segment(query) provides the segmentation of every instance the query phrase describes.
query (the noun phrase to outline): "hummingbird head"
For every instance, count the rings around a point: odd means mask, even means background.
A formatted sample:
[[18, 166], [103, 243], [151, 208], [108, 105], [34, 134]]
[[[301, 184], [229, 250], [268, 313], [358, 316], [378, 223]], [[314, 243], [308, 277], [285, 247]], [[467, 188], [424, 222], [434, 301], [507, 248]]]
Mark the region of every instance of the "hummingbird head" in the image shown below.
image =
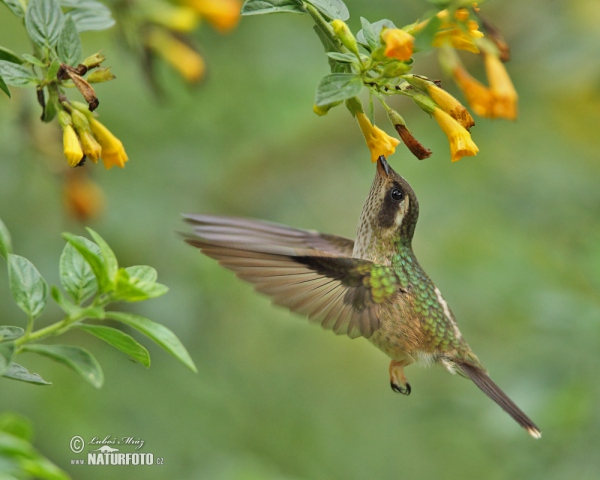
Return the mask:
[[365, 203], [361, 214], [353, 256], [383, 262], [388, 259], [397, 251], [399, 242], [405, 245], [410, 246], [417, 220], [419, 208], [415, 192], [405, 179], [395, 172], [389, 165], [384, 157], [380, 156], [377, 162], [377, 168], [376, 175]]

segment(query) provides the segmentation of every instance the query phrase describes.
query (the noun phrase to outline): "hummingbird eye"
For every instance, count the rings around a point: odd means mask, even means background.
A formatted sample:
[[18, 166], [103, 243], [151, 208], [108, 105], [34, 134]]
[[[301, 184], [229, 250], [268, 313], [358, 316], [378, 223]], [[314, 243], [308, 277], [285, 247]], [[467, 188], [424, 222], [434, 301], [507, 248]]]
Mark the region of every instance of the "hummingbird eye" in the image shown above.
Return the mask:
[[390, 196], [392, 200], [396, 202], [400, 202], [403, 199], [404, 195], [403, 191], [399, 188], [397, 187], [393, 187], [390, 191]]

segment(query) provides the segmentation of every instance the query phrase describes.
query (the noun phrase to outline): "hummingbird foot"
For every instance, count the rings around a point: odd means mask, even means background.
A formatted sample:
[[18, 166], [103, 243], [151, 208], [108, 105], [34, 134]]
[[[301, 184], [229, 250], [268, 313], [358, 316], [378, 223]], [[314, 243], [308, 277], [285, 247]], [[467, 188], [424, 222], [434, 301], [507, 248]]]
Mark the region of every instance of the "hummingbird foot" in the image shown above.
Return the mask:
[[404, 366], [407, 365], [403, 362], [397, 361], [392, 360], [389, 367], [390, 379], [390, 385], [393, 391], [405, 395], [409, 395], [411, 392], [411, 387], [404, 373]]

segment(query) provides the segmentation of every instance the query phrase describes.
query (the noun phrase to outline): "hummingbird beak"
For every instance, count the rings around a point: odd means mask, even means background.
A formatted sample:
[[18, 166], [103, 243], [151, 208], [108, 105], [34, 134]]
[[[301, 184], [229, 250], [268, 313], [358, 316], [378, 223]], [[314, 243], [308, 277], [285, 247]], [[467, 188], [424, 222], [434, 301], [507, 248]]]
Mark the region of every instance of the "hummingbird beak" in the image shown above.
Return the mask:
[[388, 177], [390, 173], [390, 167], [386, 160], [384, 156], [383, 155], [378, 158], [377, 163], [377, 170], [380, 175]]

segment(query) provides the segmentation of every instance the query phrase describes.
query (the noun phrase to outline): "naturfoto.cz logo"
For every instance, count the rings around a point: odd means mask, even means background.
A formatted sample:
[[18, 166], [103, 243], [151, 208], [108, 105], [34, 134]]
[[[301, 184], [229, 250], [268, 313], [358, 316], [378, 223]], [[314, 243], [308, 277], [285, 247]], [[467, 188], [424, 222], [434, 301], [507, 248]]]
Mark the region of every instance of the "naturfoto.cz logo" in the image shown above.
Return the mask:
[[109, 435], [103, 438], [94, 437], [87, 442], [80, 436], [74, 436], [70, 442], [70, 447], [73, 452], [77, 454], [82, 453], [86, 446], [99, 447], [87, 452], [87, 458], [72, 459], [70, 464], [77, 465], [162, 465], [165, 460], [161, 457], [155, 457], [153, 453], [130, 452], [122, 452], [115, 445], [128, 447], [132, 447], [136, 450], [140, 450], [143, 446], [145, 441], [139, 438], [131, 437], [114, 437]]

